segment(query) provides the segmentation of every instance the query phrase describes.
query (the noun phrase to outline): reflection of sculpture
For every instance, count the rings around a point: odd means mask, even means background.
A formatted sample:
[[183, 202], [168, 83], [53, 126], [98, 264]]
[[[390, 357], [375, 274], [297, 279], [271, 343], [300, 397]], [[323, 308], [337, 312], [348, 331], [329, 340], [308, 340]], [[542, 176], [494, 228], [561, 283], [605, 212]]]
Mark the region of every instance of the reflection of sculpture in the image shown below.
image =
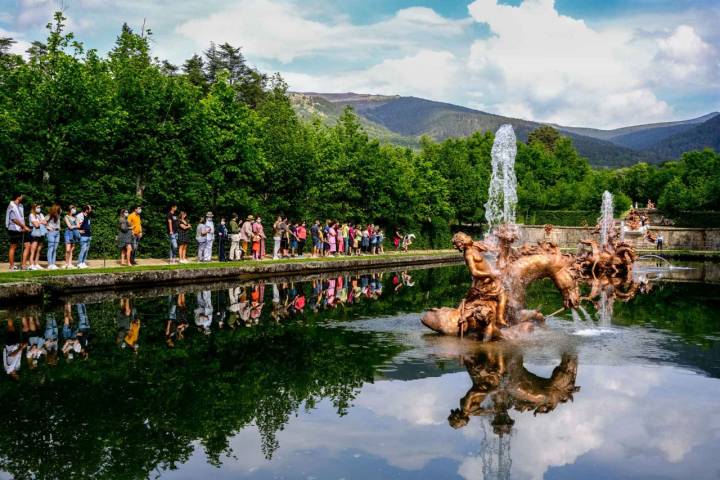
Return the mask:
[[551, 412], [560, 404], [573, 399], [573, 394], [581, 389], [575, 385], [578, 362], [577, 355], [567, 353], [562, 355], [560, 364], [555, 368], [549, 378], [540, 377], [527, 370], [523, 364], [523, 357], [519, 352], [506, 348], [487, 347], [471, 358], [465, 359], [464, 363], [472, 380], [473, 385], [460, 402], [460, 408], [451, 411], [448, 421], [453, 428], [461, 428], [468, 424], [471, 416], [492, 416], [491, 423], [496, 434], [509, 433], [514, 421], [508, 413], [513, 409], [522, 412], [534, 409], [534, 414]]

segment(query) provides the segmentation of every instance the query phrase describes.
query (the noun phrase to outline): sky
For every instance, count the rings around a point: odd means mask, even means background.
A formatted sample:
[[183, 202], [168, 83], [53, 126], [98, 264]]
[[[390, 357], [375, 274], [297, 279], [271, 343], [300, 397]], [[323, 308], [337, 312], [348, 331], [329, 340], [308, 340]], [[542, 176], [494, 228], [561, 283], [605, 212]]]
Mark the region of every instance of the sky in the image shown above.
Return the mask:
[[21, 53], [31, 41], [46, 38], [45, 26], [55, 10], [63, 10], [77, 39], [104, 54], [111, 48], [124, 21], [137, 30], [144, 24], [151, 29], [154, 55], [180, 65], [195, 53], [201, 53], [211, 41], [241, 46], [249, 63], [268, 73], [280, 72], [293, 91], [348, 92], [414, 96], [452, 103], [503, 115], [566, 125], [607, 128], [696, 117], [720, 109], [720, 0], [273, 0], [0, 0], [0, 36], [10, 36], [18, 41], [14, 48]]

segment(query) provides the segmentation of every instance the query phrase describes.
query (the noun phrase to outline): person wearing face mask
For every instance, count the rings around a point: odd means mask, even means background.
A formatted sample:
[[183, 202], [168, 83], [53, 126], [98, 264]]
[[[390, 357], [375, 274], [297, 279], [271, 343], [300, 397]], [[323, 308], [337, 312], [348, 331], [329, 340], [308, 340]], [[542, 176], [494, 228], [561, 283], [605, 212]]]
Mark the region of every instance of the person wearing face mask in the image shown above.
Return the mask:
[[42, 211], [42, 206], [39, 204], [34, 204], [31, 209], [31, 212], [29, 216], [29, 222], [32, 229], [31, 234], [30, 270], [41, 270], [44, 268], [39, 265], [40, 254], [47, 232], [47, 221]]
[[117, 240], [118, 238], [118, 246], [120, 250], [120, 264], [124, 266], [132, 265], [130, 261], [132, 252], [133, 238], [132, 228], [128, 220], [129, 213], [127, 209], [121, 209], [119, 213], [119, 230]]
[[78, 211], [74, 205], [70, 205], [66, 214], [63, 219], [66, 228], [64, 233], [65, 249], [65, 263], [63, 268], [68, 269], [75, 268], [72, 263], [72, 259], [75, 246], [79, 241], [79, 233], [76, 215]]
[[88, 268], [87, 261], [92, 238], [91, 223], [91, 218], [92, 208], [89, 204], [83, 207], [80, 215], [77, 216], [82, 218], [77, 230], [80, 232], [80, 252], [78, 258], [78, 268]]
[[15, 264], [15, 253], [18, 245], [23, 245], [21, 266], [24, 271], [30, 254], [30, 246], [29, 239], [27, 235], [31, 230], [24, 222], [23, 195], [19, 193], [13, 195], [11, 200], [8, 205], [6, 213], [5, 222], [10, 244], [8, 257], [9, 261], [10, 270], [13, 271], [19, 270]]
[[206, 246], [203, 261], [208, 262], [212, 261], [212, 249], [214, 241], [215, 235], [215, 226], [213, 220], [213, 216], [212, 212], [207, 212], [206, 216], [205, 227], [207, 232], [206, 237]]
[[142, 213], [142, 209], [139, 205], [134, 208], [132, 213], [130, 213], [128, 217], [128, 221], [131, 227], [133, 236], [133, 245], [131, 257], [131, 265], [137, 265], [136, 259], [137, 253], [139, 249], [140, 242], [143, 235], [142, 226], [142, 221], [140, 215]]

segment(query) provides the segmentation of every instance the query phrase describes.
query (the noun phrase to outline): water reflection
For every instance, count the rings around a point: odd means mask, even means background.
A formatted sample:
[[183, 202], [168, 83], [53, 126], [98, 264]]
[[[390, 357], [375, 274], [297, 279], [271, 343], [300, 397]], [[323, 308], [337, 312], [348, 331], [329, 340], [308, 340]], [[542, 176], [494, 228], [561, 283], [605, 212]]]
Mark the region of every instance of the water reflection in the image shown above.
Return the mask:
[[452, 410], [448, 420], [450, 426], [457, 429], [467, 425], [471, 416], [490, 416], [494, 433], [501, 435], [510, 433], [514, 422], [508, 411], [513, 409], [522, 412], [533, 410], [534, 414], [551, 412], [560, 404], [573, 399], [573, 394], [581, 389], [575, 383], [577, 374], [578, 358], [576, 354], [566, 353], [562, 354], [560, 363], [553, 370], [549, 378], [536, 375], [525, 368], [521, 351], [501, 345], [483, 348], [475, 355], [464, 359], [464, 364], [472, 381], [472, 386], [460, 401], [460, 408]]
[[[565, 478], [594, 478], [593, 467], [601, 463], [613, 478], [648, 477], [659, 461], [670, 478], [687, 469], [696, 478], [713, 478], [707, 463], [720, 438], [720, 420], [714, 404], [720, 392], [720, 361], [717, 290], [698, 284], [662, 284], [630, 303], [615, 301], [612, 336], [574, 336], [573, 323], [559, 318], [514, 349], [425, 334], [414, 313], [439, 304], [455, 305], [468, 287], [464, 268], [418, 271], [351, 273], [317, 276], [305, 281], [295, 279], [175, 288], [149, 298], [142, 292], [129, 292], [109, 302], [77, 295], [54, 308], [4, 311], [5, 342], [3, 355], [8, 381], [0, 382], [0, 437], [0, 470], [15, 478], [144, 478], [157, 476], [251, 478], [287, 477], [350, 478], [504, 478], [543, 478], [564, 469]], [[553, 286], [540, 283], [528, 292], [528, 300], [550, 312], [562, 302]], [[603, 291], [631, 294], [629, 285], [600, 285], [585, 292], [597, 301]], [[625, 463], [619, 443], [638, 452], [633, 463]], [[694, 414], [688, 419], [676, 406]]]

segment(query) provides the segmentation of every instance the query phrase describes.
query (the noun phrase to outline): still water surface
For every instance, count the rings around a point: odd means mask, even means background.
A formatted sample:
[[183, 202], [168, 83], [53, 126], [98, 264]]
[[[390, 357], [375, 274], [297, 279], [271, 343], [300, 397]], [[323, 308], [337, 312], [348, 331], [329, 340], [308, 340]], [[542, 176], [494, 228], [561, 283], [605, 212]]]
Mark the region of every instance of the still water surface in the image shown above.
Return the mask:
[[[649, 292], [626, 303], [615, 302], [611, 322], [601, 320], [590, 304], [585, 315], [561, 314], [526, 340], [510, 345], [484, 346], [470, 340], [437, 336], [422, 327], [418, 314], [429, 307], [457, 304], [470, 284], [464, 266], [366, 274], [341, 273], [305, 281], [203, 287], [72, 297], [51, 306], [3, 310], [5, 377], [0, 384], [0, 469], [2, 478], [240, 478], [359, 479], [380, 478], [647, 479], [720, 479], [720, 288], [714, 283], [690, 281], [717, 274], [717, 264], [694, 265], [696, 273], [649, 268], [647, 276], [656, 277]], [[530, 290], [528, 305], [550, 313], [561, 307], [561, 298], [550, 283], [538, 283]]]

